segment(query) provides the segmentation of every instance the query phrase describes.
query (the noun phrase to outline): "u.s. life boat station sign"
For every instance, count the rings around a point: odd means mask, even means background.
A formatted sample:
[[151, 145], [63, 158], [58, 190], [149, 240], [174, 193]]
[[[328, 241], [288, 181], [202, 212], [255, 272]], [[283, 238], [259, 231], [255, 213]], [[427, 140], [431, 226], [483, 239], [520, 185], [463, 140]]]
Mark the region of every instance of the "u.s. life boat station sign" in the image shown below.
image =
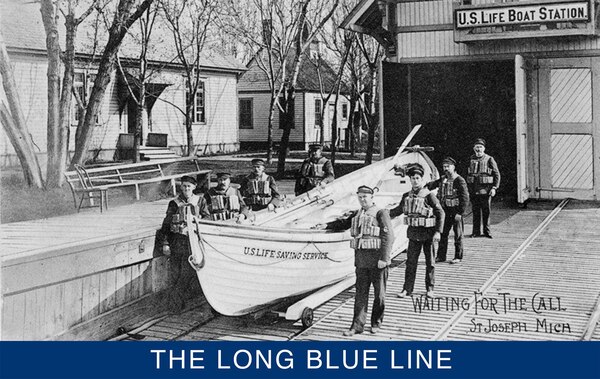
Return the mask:
[[454, 6], [454, 36], [455, 42], [464, 42], [499, 39], [528, 38], [559, 36], [582, 36], [597, 35], [594, 1], [541, 0], [543, 1], [522, 1], [505, 3], [457, 5]]

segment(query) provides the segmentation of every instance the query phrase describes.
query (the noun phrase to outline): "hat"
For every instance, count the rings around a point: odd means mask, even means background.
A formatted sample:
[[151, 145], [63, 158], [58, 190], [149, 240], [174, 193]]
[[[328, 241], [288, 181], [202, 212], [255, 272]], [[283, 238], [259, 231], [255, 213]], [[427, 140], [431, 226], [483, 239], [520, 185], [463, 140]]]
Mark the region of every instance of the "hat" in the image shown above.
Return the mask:
[[418, 163], [414, 163], [409, 166], [407, 170], [407, 175], [410, 177], [416, 174], [418, 174], [421, 176], [425, 175], [424, 174], [424, 169], [422, 165]]
[[309, 150], [320, 150], [322, 149], [322, 145], [320, 144], [310, 144], [309, 146]]
[[190, 176], [185, 175], [187, 176], [181, 176], [181, 183], [187, 182], [193, 184], [193, 185], [197, 185], [197, 180]]
[[485, 144], [486, 144], [484, 139], [482, 138], [478, 138], [475, 140], [473, 145], [480, 145], [485, 146]]
[[445, 157], [442, 162], [442, 164], [450, 164], [456, 166], [456, 161], [451, 157]]
[[370, 194], [374, 194], [374, 190], [371, 188], [365, 185], [360, 185], [357, 190], [357, 194], [363, 193]]
[[251, 163], [253, 164], [251, 165], [260, 165], [264, 166], [265, 164], [264, 160], [259, 158], [254, 158], [256, 159], [252, 159]]
[[227, 172], [221, 172], [216, 174], [217, 179], [221, 178], [225, 178], [226, 179], [231, 178], [231, 173]]

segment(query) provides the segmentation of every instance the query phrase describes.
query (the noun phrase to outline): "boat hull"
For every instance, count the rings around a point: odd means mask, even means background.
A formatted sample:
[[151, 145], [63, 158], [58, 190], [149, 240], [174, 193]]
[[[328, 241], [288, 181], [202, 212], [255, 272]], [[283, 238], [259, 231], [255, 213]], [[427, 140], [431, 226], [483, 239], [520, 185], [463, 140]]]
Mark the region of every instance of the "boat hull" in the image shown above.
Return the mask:
[[[190, 235], [190, 244], [193, 264], [206, 299], [215, 310], [223, 315], [238, 316], [252, 313], [284, 299], [301, 295], [343, 280], [354, 272], [354, 250], [350, 248], [350, 231], [338, 232], [310, 229], [316, 225], [330, 221], [349, 211], [359, 209], [355, 193], [357, 187], [363, 184], [380, 187], [381, 193], [376, 196], [378, 207], [391, 208], [400, 201], [402, 193], [409, 190], [408, 178], [402, 179], [394, 175], [393, 162], [386, 160], [342, 177], [327, 186], [327, 192], [307, 194], [295, 207], [277, 214], [264, 212], [257, 215], [258, 225], [241, 225], [197, 219], [187, 221], [195, 224], [195, 230]], [[406, 248], [408, 242], [402, 216], [392, 220], [395, 238], [393, 254], [397, 254]], [[428, 179], [434, 178], [438, 174], [432, 164], [419, 153], [404, 154], [404, 162], [425, 162]]]

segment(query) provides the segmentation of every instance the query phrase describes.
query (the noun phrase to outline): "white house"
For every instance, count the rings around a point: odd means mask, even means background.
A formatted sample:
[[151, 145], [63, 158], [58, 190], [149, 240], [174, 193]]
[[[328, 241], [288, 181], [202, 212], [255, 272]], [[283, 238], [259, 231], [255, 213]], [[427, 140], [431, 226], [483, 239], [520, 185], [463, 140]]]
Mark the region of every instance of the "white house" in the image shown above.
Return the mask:
[[[2, 0], [0, 30], [4, 38], [14, 69], [16, 83], [20, 93], [21, 105], [41, 162], [45, 162], [46, 147], [47, 99], [47, 62], [44, 30], [39, 3], [24, 0], [12, 1]], [[238, 151], [239, 147], [237, 88], [238, 77], [246, 68], [233, 58], [224, 56], [213, 50], [203, 52], [201, 64], [202, 85], [196, 96], [194, 116], [194, 140], [199, 154], [206, 153]], [[185, 109], [186, 95], [184, 72], [173, 58], [175, 50], [168, 50], [172, 57], [164, 58], [165, 48], [160, 55], [150, 55], [150, 66], [157, 70], [149, 81], [146, 112], [143, 116], [143, 127], [142, 142], [146, 143], [149, 133], [166, 137], [168, 148], [179, 154], [186, 145], [186, 136], [183, 113], [179, 109]], [[135, 109], [125, 82], [136, 85], [127, 73], [124, 78], [116, 69], [105, 95], [94, 133], [90, 156], [98, 160], [114, 160], [120, 135], [123, 142], [132, 131]], [[85, 48], [78, 48], [75, 79], [75, 88], [83, 97], [91, 90], [96, 68]], [[12, 146], [5, 133], [0, 131], [0, 162], [2, 166], [17, 165], [18, 161]], [[74, 138], [78, 115], [74, 107], [71, 116], [70, 152], [74, 152]], [[122, 56], [135, 56], [134, 45], [126, 41], [121, 49]], [[81, 27], [78, 33], [78, 40], [88, 38], [89, 31]], [[167, 33], [162, 33], [163, 42], [172, 37]]]
[[[334, 85], [336, 73], [330, 66], [323, 62], [319, 69], [312, 59], [304, 59], [299, 73], [294, 105], [294, 128], [291, 133], [289, 146], [293, 149], [306, 149], [310, 143], [320, 142], [320, 120], [322, 108], [326, 108], [323, 115], [325, 128], [324, 142], [328, 146], [332, 141], [331, 124], [335, 103], [335, 93], [324, 105], [323, 100]], [[255, 149], [264, 148], [267, 142], [268, 122], [271, 93], [267, 77], [254, 58], [248, 65], [248, 70], [241, 77], [238, 85], [239, 101], [239, 109], [240, 145], [242, 149]], [[348, 130], [349, 102], [346, 97], [340, 96], [337, 106], [338, 113], [337, 128], [339, 141], [338, 145], [343, 147], [349, 140]], [[282, 130], [280, 126], [280, 111], [275, 111], [273, 125], [273, 142], [281, 140]], [[320, 70], [323, 83], [323, 95], [319, 83], [317, 70]]]

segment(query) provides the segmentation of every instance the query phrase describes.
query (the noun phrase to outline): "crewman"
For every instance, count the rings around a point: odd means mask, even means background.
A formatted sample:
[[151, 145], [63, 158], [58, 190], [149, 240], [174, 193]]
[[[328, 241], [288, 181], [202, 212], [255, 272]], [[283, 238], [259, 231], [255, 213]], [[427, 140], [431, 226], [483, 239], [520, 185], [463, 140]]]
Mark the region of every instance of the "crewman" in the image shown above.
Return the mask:
[[175, 309], [181, 310], [185, 305], [185, 300], [193, 294], [193, 290], [190, 289], [195, 278], [195, 273], [191, 266], [188, 262], [188, 258], [191, 254], [188, 235], [190, 227], [186, 222], [188, 212], [200, 218], [205, 218], [209, 217], [209, 211], [204, 197], [193, 193], [197, 185], [196, 180], [190, 176], [181, 177], [180, 194], [174, 199], [169, 202], [166, 215], [163, 221], [161, 231], [166, 237], [170, 252], [171, 274], [174, 291], [170, 297], [170, 301]]
[[322, 156], [322, 145], [318, 144], [311, 144], [309, 147], [309, 157], [303, 162], [296, 181], [295, 190], [295, 194], [299, 195], [308, 191], [320, 185], [324, 185], [331, 182], [335, 179], [334, 170], [333, 166], [330, 160]]
[[439, 244], [436, 260], [436, 262], [444, 262], [446, 259], [450, 229], [453, 229], [454, 233], [455, 255], [451, 263], [460, 263], [463, 258], [463, 252], [464, 214], [469, 200], [469, 196], [467, 186], [465, 179], [456, 172], [456, 161], [451, 157], [446, 157], [442, 162], [443, 177], [427, 184], [427, 188], [431, 190], [438, 188], [437, 196], [445, 213], [444, 225]]
[[351, 327], [342, 334], [346, 337], [363, 332], [367, 314], [370, 286], [373, 285], [374, 291], [374, 297], [371, 315], [371, 334], [377, 334], [383, 322], [385, 303], [386, 286], [388, 275], [388, 267], [391, 262], [391, 250], [394, 240], [393, 228], [388, 210], [377, 207], [374, 203], [374, 189], [364, 185], [357, 188], [358, 201], [361, 207], [359, 210], [353, 212], [347, 217], [327, 224], [325, 228], [336, 230], [346, 230], [350, 228], [352, 239], [349, 244], [355, 251], [356, 290], [353, 321]]
[[231, 174], [227, 172], [222, 172], [217, 174], [217, 186], [210, 189], [205, 195], [205, 199], [208, 205], [210, 215], [209, 218], [214, 221], [223, 221], [233, 219], [240, 223], [250, 217], [250, 212], [242, 197], [240, 192], [237, 188], [231, 187]]
[[276, 183], [273, 177], [265, 173], [265, 164], [264, 160], [258, 158], [252, 160], [252, 173], [242, 179], [241, 184], [241, 192], [245, 202], [253, 211], [257, 211], [268, 208], [272, 210], [277, 206], [281, 206], [281, 197]]
[[425, 187], [424, 172], [422, 165], [416, 163], [409, 166], [407, 170], [412, 189], [403, 195], [400, 204], [389, 212], [392, 218], [405, 214], [404, 222], [408, 225], [407, 234], [409, 241], [403, 289], [397, 296], [402, 298], [412, 295], [414, 286], [419, 255], [423, 249], [426, 261], [426, 273], [425, 280], [427, 297], [433, 298], [435, 281], [434, 277], [435, 269], [435, 254], [433, 242], [438, 242], [443, 229], [445, 214], [439, 201], [435, 195]]
[[495, 196], [500, 184], [500, 172], [497, 164], [493, 157], [485, 153], [485, 139], [479, 138], [475, 140], [473, 148], [474, 152], [470, 159], [470, 164], [468, 170], [467, 180], [472, 207], [473, 215], [473, 227], [471, 237], [481, 237], [481, 224], [483, 224], [483, 237], [492, 238], [489, 222], [491, 203], [491, 198]]

